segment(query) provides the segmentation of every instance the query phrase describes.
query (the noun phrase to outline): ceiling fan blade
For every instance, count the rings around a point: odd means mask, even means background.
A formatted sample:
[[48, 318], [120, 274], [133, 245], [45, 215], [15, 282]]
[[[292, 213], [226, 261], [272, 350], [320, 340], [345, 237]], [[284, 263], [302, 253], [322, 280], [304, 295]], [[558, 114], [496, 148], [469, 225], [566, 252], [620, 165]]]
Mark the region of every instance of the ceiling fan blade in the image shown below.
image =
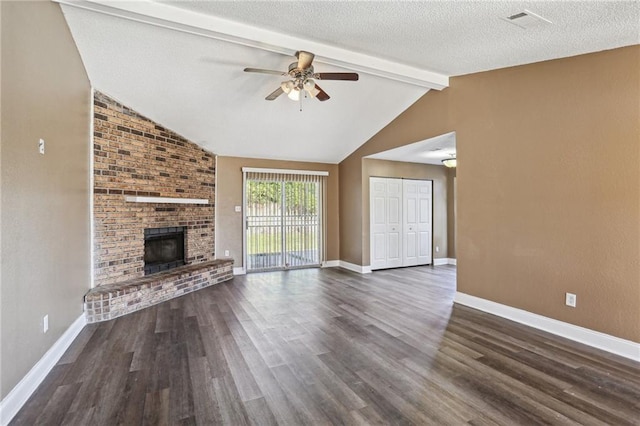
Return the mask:
[[315, 55], [312, 53], [304, 51], [299, 51], [295, 53], [298, 60], [298, 68], [302, 70], [306, 69], [310, 67]]
[[289, 75], [286, 73], [281, 71], [252, 68], [245, 68], [243, 72], [259, 73], [277, 75], [284, 76]]
[[280, 87], [278, 87], [275, 91], [268, 95], [265, 99], [270, 101], [274, 100], [279, 96], [284, 93], [283, 89]]
[[354, 81], [358, 81], [359, 77], [358, 73], [341, 73], [318, 73], [314, 74], [314, 78], [321, 80], [337, 80]]
[[318, 91], [318, 92], [315, 97], [320, 101], [325, 101], [331, 98], [330, 97], [322, 88], [320, 88], [316, 83], [315, 87]]

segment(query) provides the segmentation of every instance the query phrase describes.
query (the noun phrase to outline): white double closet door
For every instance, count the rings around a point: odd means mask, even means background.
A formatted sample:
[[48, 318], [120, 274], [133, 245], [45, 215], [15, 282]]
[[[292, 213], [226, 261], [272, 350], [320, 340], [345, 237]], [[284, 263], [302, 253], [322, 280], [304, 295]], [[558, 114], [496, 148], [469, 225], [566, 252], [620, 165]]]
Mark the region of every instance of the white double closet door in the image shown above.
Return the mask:
[[432, 180], [422, 180], [370, 177], [370, 224], [371, 270], [377, 269], [432, 264]]

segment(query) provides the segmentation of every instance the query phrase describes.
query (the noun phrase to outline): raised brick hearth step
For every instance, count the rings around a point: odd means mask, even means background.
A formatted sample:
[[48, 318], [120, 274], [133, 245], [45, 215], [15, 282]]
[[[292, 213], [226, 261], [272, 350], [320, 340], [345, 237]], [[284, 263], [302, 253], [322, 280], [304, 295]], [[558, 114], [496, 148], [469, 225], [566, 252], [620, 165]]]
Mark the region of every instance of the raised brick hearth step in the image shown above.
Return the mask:
[[233, 259], [223, 259], [188, 265], [173, 269], [169, 271], [138, 278], [118, 284], [101, 285], [89, 291], [85, 296], [85, 313], [88, 324], [113, 319], [129, 313], [134, 312], [159, 303], [208, 286], [232, 279], [233, 275]]

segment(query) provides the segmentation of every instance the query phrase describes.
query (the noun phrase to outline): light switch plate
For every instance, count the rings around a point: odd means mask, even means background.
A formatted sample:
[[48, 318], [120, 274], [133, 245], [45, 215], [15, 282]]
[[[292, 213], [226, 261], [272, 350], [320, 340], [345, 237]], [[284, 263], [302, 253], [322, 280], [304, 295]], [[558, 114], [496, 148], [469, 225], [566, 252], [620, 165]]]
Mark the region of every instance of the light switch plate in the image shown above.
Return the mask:
[[570, 293], [566, 293], [565, 304], [568, 306], [572, 307], [576, 307], [577, 300], [577, 296], [574, 294]]
[[242, 207], [240, 206], [235, 206], [235, 212], [240, 213], [242, 211]]

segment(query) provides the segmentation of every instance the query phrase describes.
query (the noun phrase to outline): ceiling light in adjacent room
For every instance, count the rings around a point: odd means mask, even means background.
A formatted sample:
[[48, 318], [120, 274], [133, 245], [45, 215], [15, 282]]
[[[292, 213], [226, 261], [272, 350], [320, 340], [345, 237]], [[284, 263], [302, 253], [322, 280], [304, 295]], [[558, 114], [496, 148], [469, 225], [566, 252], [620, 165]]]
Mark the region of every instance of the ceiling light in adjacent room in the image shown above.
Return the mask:
[[442, 162], [445, 167], [452, 168], [456, 168], [457, 164], [457, 162], [456, 158], [454, 154], [450, 154], [451, 156], [451, 158], [449, 158], [442, 160]]

